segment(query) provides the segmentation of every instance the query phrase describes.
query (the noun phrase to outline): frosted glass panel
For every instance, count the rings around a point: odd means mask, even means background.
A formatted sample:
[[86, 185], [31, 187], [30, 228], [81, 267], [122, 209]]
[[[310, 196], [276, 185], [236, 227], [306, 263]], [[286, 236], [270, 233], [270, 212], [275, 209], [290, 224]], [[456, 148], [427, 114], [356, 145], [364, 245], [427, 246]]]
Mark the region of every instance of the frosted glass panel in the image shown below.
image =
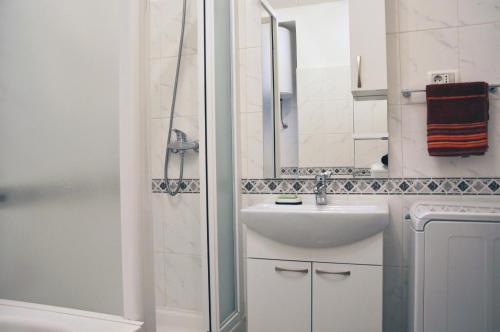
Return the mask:
[[217, 208], [218, 252], [219, 286], [219, 306], [221, 322], [225, 321], [236, 309], [236, 284], [235, 261], [234, 229], [233, 170], [233, 157], [231, 95], [230, 20], [230, 9], [228, 0], [215, 1], [215, 52], [216, 88], [216, 132], [217, 196]]
[[0, 0], [0, 298], [40, 303], [117, 314], [122, 313], [121, 280], [118, 113], [118, 0], [57, 1], [53, 0]]

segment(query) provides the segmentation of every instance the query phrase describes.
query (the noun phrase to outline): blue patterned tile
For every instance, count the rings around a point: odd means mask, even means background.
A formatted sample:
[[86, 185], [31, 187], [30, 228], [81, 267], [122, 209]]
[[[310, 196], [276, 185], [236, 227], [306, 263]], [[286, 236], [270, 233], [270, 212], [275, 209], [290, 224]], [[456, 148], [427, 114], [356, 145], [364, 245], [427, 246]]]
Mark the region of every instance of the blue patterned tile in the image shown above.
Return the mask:
[[[327, 194], [370, 194], [410, 195], [500, 195], [500, 178], [406, 178], [372, 179], [334, 178], [327, 181]], [[249, 194], [275, 194], [284, 193], [313, 194], [315, 186], [315, 179], [293, 179], [279, 178], [277, 179], [242, 179], [241, 184], [242, 193]], [[200, 193], [200, 181], [196, 179], [184, 179], [180, 184], [180, 193]], [[166, 193], [166, 185], [162, 179], [152, 179], [152, 193]], [[175, 189], [179, 182], [173, 178], [170, 182], [171, 189]]]

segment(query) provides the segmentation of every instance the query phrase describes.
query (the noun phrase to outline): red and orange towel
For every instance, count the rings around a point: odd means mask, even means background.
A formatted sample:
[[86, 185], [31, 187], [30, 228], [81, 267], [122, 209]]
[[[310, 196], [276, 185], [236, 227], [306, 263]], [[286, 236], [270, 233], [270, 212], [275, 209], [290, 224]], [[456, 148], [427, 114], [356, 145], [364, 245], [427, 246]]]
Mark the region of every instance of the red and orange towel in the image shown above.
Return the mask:
[[488, 150], [488, 123], [489, 115], [488, 84], [484, 82], [472, 82], [470, 83], [462, 83], [435, 85], [428, 85], [426, 89], [427, 99], [427, 133], [428, 151], [431, 156], [457, 156], [482, 155]]

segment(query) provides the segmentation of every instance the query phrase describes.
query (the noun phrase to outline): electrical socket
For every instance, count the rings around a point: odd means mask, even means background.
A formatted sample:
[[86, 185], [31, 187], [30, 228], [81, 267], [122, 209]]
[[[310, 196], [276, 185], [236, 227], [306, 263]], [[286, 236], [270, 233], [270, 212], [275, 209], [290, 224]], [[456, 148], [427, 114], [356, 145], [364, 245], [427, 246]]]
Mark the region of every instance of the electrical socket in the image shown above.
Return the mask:
[[445, 84], [458, 82], [458, 70], [441, 70], [439, 71], [432, 71], [428, 73], [429, 79], [429, 83], [432, 84]]

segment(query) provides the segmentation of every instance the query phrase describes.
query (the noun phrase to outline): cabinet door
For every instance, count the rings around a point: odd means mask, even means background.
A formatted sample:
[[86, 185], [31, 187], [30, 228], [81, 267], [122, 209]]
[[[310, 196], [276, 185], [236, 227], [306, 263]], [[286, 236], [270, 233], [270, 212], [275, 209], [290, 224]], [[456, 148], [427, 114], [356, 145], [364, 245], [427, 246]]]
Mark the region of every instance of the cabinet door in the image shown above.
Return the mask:
[[382, 266], [377, 266], [313, 263], [313, 332], [382, 332]]
[[351, 61], [351, 76], [352, 92], [354, 96], [374, 96], [387, 94], [387, 70], [386, 47], [385, 10], [385, 0], [349, 0], [350, 55]]
[[311, 332], [311, 262], [298, 262], [252, 259], [247, 259], [248, 292], [248, 332]]

